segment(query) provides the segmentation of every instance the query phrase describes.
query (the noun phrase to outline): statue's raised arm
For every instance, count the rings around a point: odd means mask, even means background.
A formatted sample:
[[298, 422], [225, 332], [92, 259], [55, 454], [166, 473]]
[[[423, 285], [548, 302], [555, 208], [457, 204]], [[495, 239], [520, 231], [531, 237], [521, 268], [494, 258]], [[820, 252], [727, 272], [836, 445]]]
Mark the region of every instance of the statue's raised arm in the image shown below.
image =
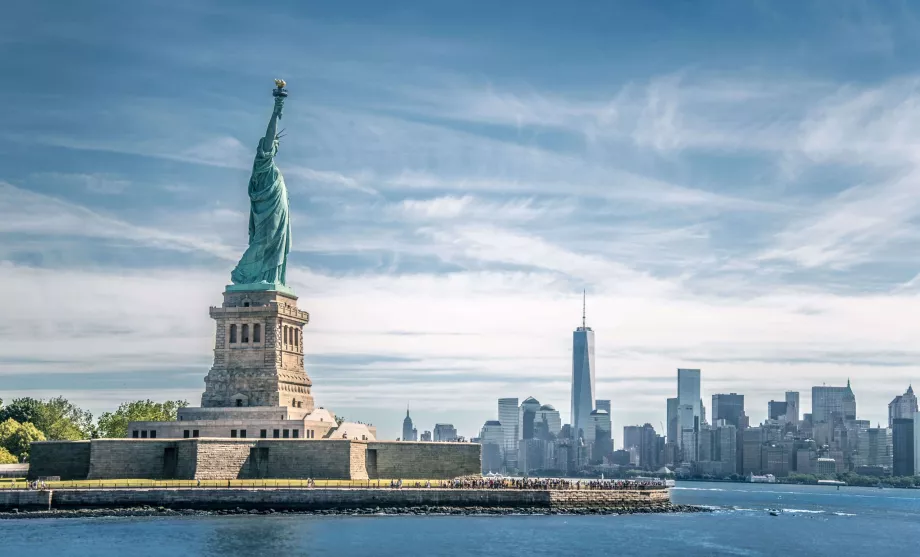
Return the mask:
[[260, 139], [248, 188], [251, 205], [249, 224], [249, 246], [231, 275], [234, 286], [245, 288], [284, 288], [286, 284], [286, 264], [291, 245], [288, 196], [283, 177], [274, 160], [278, 149], [277, 121], [281, 118], [283, 106], [287, 93], [284, 80], [275, 80], [276, 88], [273, 92], [274, 106], [265, 135]]
[[281, 79], [275, 79], [276, 88], [273, 92], [274, 100], [274, 108], [267, 127], [265, 135], [260, 145], [260, 150], [267, 152], [273, 151], [272, 147], [278, 148], [274, 141], [278, 141], [277, 123], [282, 117], [284, 102], [288, 94], [285, 88], [286, 82]]

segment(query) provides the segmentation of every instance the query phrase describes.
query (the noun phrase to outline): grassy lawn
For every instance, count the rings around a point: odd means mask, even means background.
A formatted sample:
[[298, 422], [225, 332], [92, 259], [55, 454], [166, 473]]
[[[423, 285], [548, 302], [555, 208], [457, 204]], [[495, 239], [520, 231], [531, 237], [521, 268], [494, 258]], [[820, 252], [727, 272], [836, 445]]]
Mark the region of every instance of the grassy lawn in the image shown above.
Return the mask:
[[[222, 480], [201, 480], [199, 485], [198, 480], [158, 480], [136, 479], [120, 479], [118, 480], [95, 480], [53, 481], [45, 482], [45, 486], [50, 489], [131, 487], [142, 488], [171, 487], [236, 487], [307, 487], [307, 480], [301, 479]], [[313, 480], [316, 488], [333, 487], [389, 487], [391, 480], [387, 479], [379, 480]], [[0, 481], [0, 489], [23, 489], [29, 487], [24, 479], [12, 481]], [[415, 487], [416, 483], [421, 487], [425, 486], [427, 480], [403, 480], [403, 488]], [[437, 487], [441, 484], [441, 480], [431, 480], [431, 487]]]

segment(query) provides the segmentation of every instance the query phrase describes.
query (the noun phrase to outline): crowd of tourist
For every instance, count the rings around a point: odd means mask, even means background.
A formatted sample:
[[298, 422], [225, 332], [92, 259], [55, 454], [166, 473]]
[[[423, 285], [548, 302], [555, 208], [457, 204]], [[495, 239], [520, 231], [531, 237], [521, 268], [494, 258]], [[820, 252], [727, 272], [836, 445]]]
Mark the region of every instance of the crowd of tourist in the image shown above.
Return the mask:
[[634, 480], [578, 480], [554, 478], [467, 478], [432, 482], [428, 481], [422, 482], [417, 481], [405, 483], [401, 480], [391, 480], [390, 488], [426, 488], [475, 489], [511, 489], [534, 490], [617, 490], [662, 488], [666, 486], [665, 481], [656, 479]]

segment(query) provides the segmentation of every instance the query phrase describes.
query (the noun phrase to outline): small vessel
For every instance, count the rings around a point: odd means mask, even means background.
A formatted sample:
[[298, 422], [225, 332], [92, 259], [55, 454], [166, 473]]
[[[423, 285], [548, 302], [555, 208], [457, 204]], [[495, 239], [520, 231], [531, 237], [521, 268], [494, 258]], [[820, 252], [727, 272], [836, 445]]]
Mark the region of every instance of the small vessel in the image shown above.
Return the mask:
[[778, 511], [772, 510], [769, 512], [770, 516], [779, 516], [779, 513], [777, 512]]

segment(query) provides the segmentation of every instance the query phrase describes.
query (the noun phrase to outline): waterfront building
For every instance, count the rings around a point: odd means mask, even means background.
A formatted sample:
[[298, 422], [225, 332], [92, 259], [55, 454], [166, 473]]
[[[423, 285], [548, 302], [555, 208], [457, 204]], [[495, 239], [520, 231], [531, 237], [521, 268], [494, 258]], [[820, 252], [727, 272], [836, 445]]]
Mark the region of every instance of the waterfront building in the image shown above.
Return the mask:
[[406, 416], [403, 421], [402, 432], [402, 441], [418, 441], [418, 434], [417, 429], [414, 428], [412, 419], [410, 417], [409, 413], [409, 409], [407, 408]]
[[856, 403], [855, 396], [851, 388], [849, 379], [846, 387], [812, 386], [812, 420], [813, 424], [822, 423], [832, 423], [835, 417], [840, 420], [856, 420]]
[[735, 474], [737, 467], [737, 430], [732, 424], [728, 424], [724, 420], [720, 420], [714, 425], [705, 424], [700, 428], [698, 461], [693, 468], [703, 474], [709, 474], [717, 476]]
[[893, 420], [892, 427], [893, 462], [892, 471], [894, 476], [911, 476], [916, 473], [915, 464], [915, 418], [897, 418]]
[[913, 419], [913, 428], [914, 438], [913, 442], [914, 456], [913, 460], [914, 466], [913, 470], [916, 476], [920, 471], [920, 412], [914, 414]]
[[800, 404], [800, 396], [799, 392], [787, 391], [785, 394], [787, 409], [786, 421], [798, 427], [799, 420]]
[[814, 447], [799, 447], [796, 452], [796, 465], [795, 469], [798, 474], [814, 474], [816, 469], [817, 452]]
[[513, 469], [517, 466], [518, 444], [520, 437], [520, 420], [518, 398], [513, 398], [504, 398], [498, 399], [498, 421], [502, 424], [504, 443], [503, 453], [505, 458], [505, 463], [508, 469]]
[[519, 422], [521, 425], [520, 433], [521, 439], [531, 439], [535, 438], [534, 431], [534, 426], [537, 414], [541, 406], [539, 402], [534, 397], [529, 397], [521, 403], [519, 410]]
[[888, 407], [889, 413], [889, 427], [892, 427], [893, 419], [908, 419], [912, 418], [914, 414], [918, 413], [918, 400], [912, 389], [912, 385], [909, 386], [905, 393], [897, 396], [892, 400]]
[[858, 434], [858, 446], [853, 465], [859, 467], [881, 467], [891, 471], [893, 464], [893, 448], [892, 429], [878, 427], [861, 429]]
[[762, 448], [764, 441], [762, 428], [758, 427], [755, 427], [746, 429], [741, 432], [742, 442], [742, 474], [747, 475], [754, 473], [756, 474], [761, 472], [763, 467], [762, 452]]
[[595, 408], [599, 410], [605, 410], [608, 414], [612, 415], [612, 411], [611, 400], [607, 399], [599, 399], [595, 401]]
[[823, 457], [823, 458], [816, 458], [816, 474], [822, 476], [834, 476], [837, 472], [837, 464], [834, 458]]
[[434, 441], [439, 442], [456, 442], [459, 438], [456, 428], [451, 424], [440, 423], [435, 425], [434, 432]]
[[432, 432], [428, 430], [425, 430], [420, 436], [419, 442], [431, 442], [432, 440]]
[[791, 441], [782, 441], [780, 442], [770, 443], [762, 447], [763, 468], [765, 472], [778, 477], [786, 476], [793, 469], [796, 455]]
[[577, 328], [573, 334], [573, 356], [571, 390], [571, 416], [574, 438], [585, 437], [590, 419], [590, 414], [594, 410], [595, 390], [595, 366], [594, 333], [592, 329], [586, 326], [585, 308], [583, 299], [583, 319], [582, 326]]
[[727, 394], [716, 394], [712, 396], [712, 419], [714, 424], [721, 420], [732, 425], [737, 429], [744, 429], [747, 425], [747, 421], [744, 409], [744, 395], [740, 395], [735, 393]]
[[712, 449], [712, 461], [721, 463], [721, 474], [726, 475], [737, 473], [737, 430], [733, 424], [727, 423], [722, 423], [712, 430], [713, 434]]

